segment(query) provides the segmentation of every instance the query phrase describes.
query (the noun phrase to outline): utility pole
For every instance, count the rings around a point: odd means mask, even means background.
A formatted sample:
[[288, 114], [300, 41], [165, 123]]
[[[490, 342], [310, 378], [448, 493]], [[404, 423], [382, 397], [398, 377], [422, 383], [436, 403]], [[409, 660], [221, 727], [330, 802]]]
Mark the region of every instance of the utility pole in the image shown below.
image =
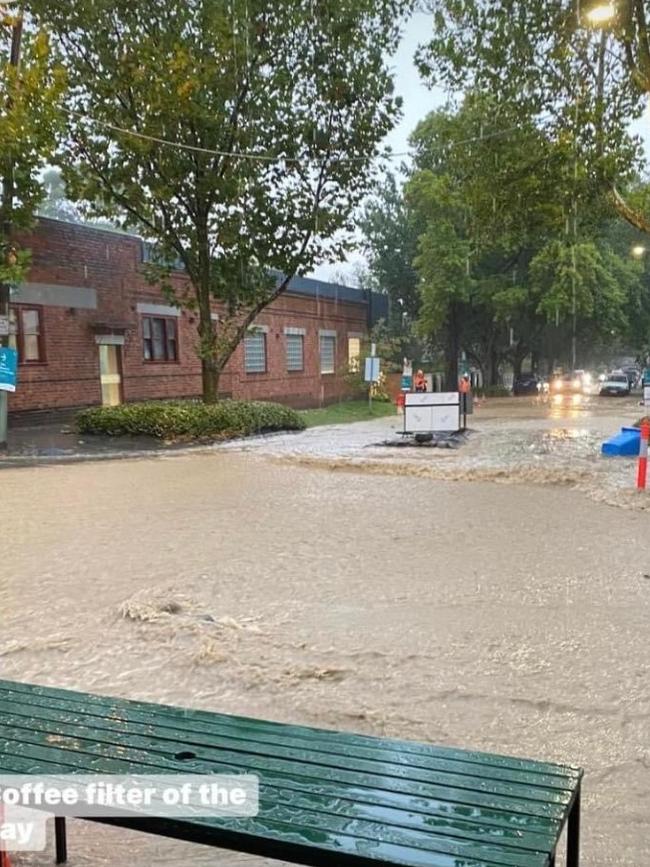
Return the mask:
[[[11, 237], [13, 229], [13, 209], [15, 190], [13, 155], [9, 149], [3, 170], [2, 183], [2, 201], [0, 209], [4, 247], [3, 253], [6, 267], [15, 259], [15, 252], [11, 245]], [[20, 59], [23, 23], [22, 13], [18, 12], [17, 17], [12, 26], [10, 61], [10, 66], [17, 71], [20, 64]], [[7, 447], [8, 419], [8, 395], [6, 391], [0, 390], [0, 451], [5, 451]], [[9, 316], [10, 285], [6, 283], [0, 283], [0, 322], [6, 321], [8, 326]], [[9, 342], [8, 327], [0, 328], [0, 346], [8, 346]], [[7, 110], [11, 112], [13, 101], [10, 91], [7, 101]]]
[[579, 101], [584, 85], [584, 78], [581, 78], [581, 94], [576, 94], [574, 116], [573, 144], [574, 148], [573, 173], [572, 220], [572, 235], [571, 246], [572, 270], [572, 371], [576, 371], [577, 363], [577, 299], [576, 270], [577, 266], [576, 253], [576, 247], [578, 236], [578, 144], [577, 140], [579, 113]]

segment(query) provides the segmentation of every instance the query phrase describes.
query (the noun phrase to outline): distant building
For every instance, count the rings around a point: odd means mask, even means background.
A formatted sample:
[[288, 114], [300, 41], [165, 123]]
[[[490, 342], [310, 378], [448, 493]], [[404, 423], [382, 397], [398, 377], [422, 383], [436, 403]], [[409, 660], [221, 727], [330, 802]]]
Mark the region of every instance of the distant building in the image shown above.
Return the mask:
[[[16, 393], [10, 396], [10, 412], [73, 407], [150, 399], [195, 397], [201, 395], [201, 371], [195, 348], [197, 339], [196, 314], [172, 307], [157, 288], [148, 284], [141, 271], [150, 251], [139, 237], [77, 224], [41, 218], [33, 234], [23, 242], [33, 253], [28, 279], [11, 298], [11, 339], [19, 353], [19, 381]], [[348, 388], [344, 375], [350, 361], [359, 356], [361, 340], [376, 319], [387, 316], [387, 298], [355, 289], [308, 278], [295, 278], [284, 294], [262, 312], [228, 364], [219, 382], [222, 396], [276, 400], [298, 407], [316, 406], [344, 397]], [[183, 271], [175, 271], [172, 278], [179, 287], [189, 281]], [[215, 303], [214, 314], [218, 318], [219, 306]]]

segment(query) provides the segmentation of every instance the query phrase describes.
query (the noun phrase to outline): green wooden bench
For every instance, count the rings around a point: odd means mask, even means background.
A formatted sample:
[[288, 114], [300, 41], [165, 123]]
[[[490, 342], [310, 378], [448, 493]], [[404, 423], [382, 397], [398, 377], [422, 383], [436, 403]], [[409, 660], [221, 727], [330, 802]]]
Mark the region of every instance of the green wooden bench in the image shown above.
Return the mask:
[[[553, 867], [559, 838], [567, 825], [567, 867], [579, 867], [581, 770], [573, 767], [424, 744], [352, 734], [118, 699], [0, 680], [0, 773], [51, 775], [64, 772], [113, 774], [251, 773], [260, 776], [260, 812], [255, 818], [213, 818], [200, 820], [153, 817], [92, 819], [164, 836], [300, 864], [363, 867], [406, 865], [413, 867]], [[65, 818], [55, 819], [57, 864], [66, 860]]]

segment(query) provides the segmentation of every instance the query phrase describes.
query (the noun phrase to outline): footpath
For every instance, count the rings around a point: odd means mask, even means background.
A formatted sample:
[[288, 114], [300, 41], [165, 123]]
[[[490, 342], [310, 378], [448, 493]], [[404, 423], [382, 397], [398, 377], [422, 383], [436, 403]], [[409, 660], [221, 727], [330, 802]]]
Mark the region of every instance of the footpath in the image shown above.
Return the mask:
[[113, 438], [93, 435], [87, 437], [78, 433], [72, 424], [60, 422], [41, 422], [30, 425], [10, 427], [8, 437], [8, 451], [0, 454], [0, 468], [10, 466], [120, 458], [144, 456], [188, 448], [187, 444], [169, 444], [145, 437], [121, 437], [117, 440]]

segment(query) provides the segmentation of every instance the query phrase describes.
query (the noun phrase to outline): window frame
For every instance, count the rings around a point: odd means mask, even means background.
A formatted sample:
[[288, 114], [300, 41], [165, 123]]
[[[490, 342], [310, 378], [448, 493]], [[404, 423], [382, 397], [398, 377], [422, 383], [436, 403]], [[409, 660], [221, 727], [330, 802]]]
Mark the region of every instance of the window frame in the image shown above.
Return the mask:
[[[347, 337], [347, 354], [348, 372], [353, 373], [359, 373], [361, 369], [362, 343], [363, 339], [362, 334], [353, 333], [349, 333]], [[358, 351], [356, 355], [352, 356], [351, 353], [351, 345], [354, 341], [358, 346]]]
[[[337, 359], [337, 352], [338, 336], [335, 332], [321, 331], [319, 334], [319, 371], [321, 376], [329, 376], [336, 375]], [[332, 370], [323, 370], [323, 340], [330, 340], [333, 342], [332, 365]]]
[[[47, 359], [45, 349], [45, 338], [43, 309], [43, 305], [21, 304], [11, 304], [9, 309], [10, 327], [11, 330], [11, 312], [15, 313], [16, 330], [13, 336], [10, 330], [10, 338], [15, 335], [15, 344], [18, 355], [18, 361], [19, 365], [30, 366], [42, 365], [47, 363]], [[36, 313], [38, 318], [38, 331], [37, 335], [38, 355], [38, 359], [26, 359], [24, 350], [25, 344], [25, 331], [23, 321], [23, 314], [30, 312]], [[29, 332], [30, 336], [34, 332]]]
[[[297, 329], [285, 329], [285, 364], [287, 373], [304, 373], [305, 369], [305, 334], [303, 330]], [[300, 367], [290, 365], [289, 348], [289, 344], [292, 339], [298, 339], [300, 342]]]
[[[179, 339], [179, 317], [142, 313], [141, 315], [142, 361], [146, 364], [177, 364], [180, 362]], [[164, 334], [163, 338], [165, 354], [165, 358], [154, 358], [154, 330], [153, 321], [156, 320], [162, 321]], [[174, 330], [174, 335], [172, 340], [175, 348], [175, 357], [169, 357], [170, 336], [168, 324], [173, 322]], [[151, 353], [151, 357], [147, 359], [146, 354], [147, 343], [150, 343]], [[146, 336], [146, 321], [150, 321], [149, 330], [149, 337]]]
[[[262, 376], [268, 374], [269, 370], [267, 330], [260, 327], [252, 327], [246, 334], [243, 341], [244, 361], [244, 372], [246, 376]], [[247, 342], [249, 338], [262, 337], [263, 343], [263, 347], [264, 369], [249, 370], [247, 366], [248, 362]]]

